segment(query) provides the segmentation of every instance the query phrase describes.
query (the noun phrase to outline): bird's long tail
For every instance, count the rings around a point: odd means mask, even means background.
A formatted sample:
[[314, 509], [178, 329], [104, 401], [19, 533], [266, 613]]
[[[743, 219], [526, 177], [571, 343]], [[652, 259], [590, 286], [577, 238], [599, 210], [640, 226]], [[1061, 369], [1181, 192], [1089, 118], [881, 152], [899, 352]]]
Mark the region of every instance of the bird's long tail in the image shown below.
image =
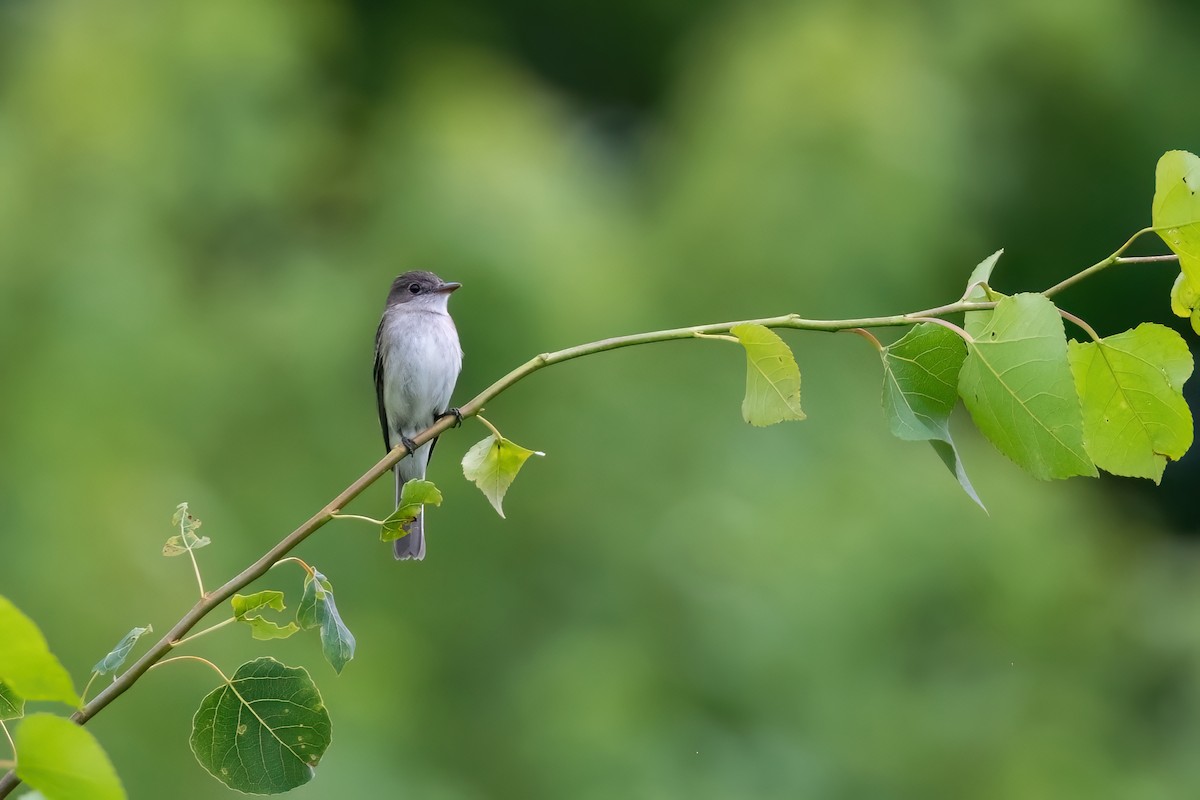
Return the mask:
[[[423, 560], [425, 556], [425, 543], [423, 525], [423, 510], [414, 520], [404, 527], [408, 534], [393, 541], [394, 557], [398, 560]], [[402, 488], [405, 481], [398, 468], [394, 468], [395, 474], [395, 501], [397, 508], [399, 505]]]

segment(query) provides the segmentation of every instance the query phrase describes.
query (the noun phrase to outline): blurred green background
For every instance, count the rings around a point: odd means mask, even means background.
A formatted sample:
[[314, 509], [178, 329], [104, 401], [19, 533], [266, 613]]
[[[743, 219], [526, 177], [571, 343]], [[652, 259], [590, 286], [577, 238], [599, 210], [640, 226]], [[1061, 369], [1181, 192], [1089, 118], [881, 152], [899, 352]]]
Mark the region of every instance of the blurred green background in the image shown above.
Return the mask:
[[[465, 284], [452, 303], [466, 353], [460, 403], [532, 354], [619, 333], [796, 311], [817, 318], [900, 312], [956, 299], [974, 263], [1006, 246], [994, 283], [1004, 292], [1042, 288], [1103, 257], [1148, 221], [1155, 160], [1167, 148], [1200, 148], [1195, 3], [1135, 0], [886, 3], [478, 0], [408, 3], [63, 1], [4, 0], [0, 14], [0, 591], [36, 619], [81, 686], [91, 665], [134, 624], [165, 631], [195, 599], [188, 564], [159, 557], [174, 505], [187, 499], [215, 543], [200, 555], [210, 587], [242, 569], [382, 455], [370, 373], [374, 330], [391, 277], [419, 266]], [[312, 670], [334, 718], [334, 744], [302, 798], [1179, 798], [1200, 794], [1200, 574], [1192, 523], [1197, 469], [1185, 459], [1158, 489], [1109, 478], [1041, 485], [1010, 464], [959, 419], [958, 441], [990, 517], [973, 505], [927, 447], [892, 440], [879, 411], [878, 357], [858, 337], [787, 334], [803, 370], [807, 422], [757, 430], [741, 423], [742, 354], [721, 342], [678, 342], [605, 354], [537, 374], [490, 405], [488, 415], [511, 439], [549, 454], [527, 465], [498, 518], [456, 465], [485, 429], [473, 421], [443, 438], [431, 471], [447, 502], [429, 513], [429, 560], [399, 565], [367, 526], [331, 524], [297, 552], [329, 576], [360, 648], [340, 678], [325, 664], [312, 635], [269, 646], [228, 628], [193, 646], [226, 668], [266, 652]], [[215, 681], [199, 664], [155, 670], [92, 724], [135, 799], [233, 797], [190, 758], [191, 712]], [[1117, 269], [1060, 299], [1106, 334], [1169, 316], [1170, 266]], [[350, 510], [386, 515], [391, 489], [376, 485]], [[299, 594], [300, 572], [282, 569], [255, 585]]]

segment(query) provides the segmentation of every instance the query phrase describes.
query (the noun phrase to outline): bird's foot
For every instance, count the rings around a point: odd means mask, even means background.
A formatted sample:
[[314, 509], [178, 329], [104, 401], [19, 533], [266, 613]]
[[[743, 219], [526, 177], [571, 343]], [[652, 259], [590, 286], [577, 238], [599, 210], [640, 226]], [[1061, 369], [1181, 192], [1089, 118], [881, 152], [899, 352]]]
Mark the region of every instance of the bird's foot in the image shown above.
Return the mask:
[[435, 415], [435, 422], [439, 419], [448, 415], [452, 415], [456, 418], [453, 427], [457, 428], [461, 426], [463, 419], [463, 415], [460, 409], [456, 407], [450, 407], [440, 414]]
[[400, 443], [407, 449], [407, 455], [411, 456], [418, 447], [414, 441], [408, 437], [400, 436]]

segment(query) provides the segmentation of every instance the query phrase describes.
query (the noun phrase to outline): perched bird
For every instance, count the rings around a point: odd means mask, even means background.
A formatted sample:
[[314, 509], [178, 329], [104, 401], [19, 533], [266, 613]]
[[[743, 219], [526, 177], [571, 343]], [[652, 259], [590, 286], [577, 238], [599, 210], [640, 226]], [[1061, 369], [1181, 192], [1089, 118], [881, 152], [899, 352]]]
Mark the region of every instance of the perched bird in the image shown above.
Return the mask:
[[[394, 466], [396, 502], [398, 506], [403, 485], [408, 480], [423, 479], [437, 438], [416, 448], [411, 439], [447, 413], [460, 414], [448, 405], [461, 368], [462, 354], [456, 328], [448, 312], [449, 296], [462, 284], [444, 281], [428, 271], [410, 271], [399, 276], [393, 281], [376, 335], [374, 373], [380, 422], [387, 451], [402, 442], [411, 452]], [[423, 519], [421, 514], [404, 528], [409, 533], [394, 541], [394, 558], [422, 560], [426, 552]]]

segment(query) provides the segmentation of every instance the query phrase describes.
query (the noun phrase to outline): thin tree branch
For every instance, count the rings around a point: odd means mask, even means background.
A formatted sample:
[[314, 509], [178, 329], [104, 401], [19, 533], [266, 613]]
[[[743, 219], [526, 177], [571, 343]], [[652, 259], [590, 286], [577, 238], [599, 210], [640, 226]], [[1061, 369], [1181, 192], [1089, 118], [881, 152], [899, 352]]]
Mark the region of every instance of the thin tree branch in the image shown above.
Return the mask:
[[[513, 370], [486, 388], [459, 409], [462, 418], [477, 416], [486, 404], [526, 377], [548, 366], [607, 351], [651, 343], [726, 334], [737, 324], [756, 324], [771, 328], [834, 332], [847, 330], [910, 325], [933, 321], [944, 315], [995, 308], [996, 303], [961, 301], [906, 314], [837, 320], [807, 319], [794, 314], [750, 320], [705, 324], [608, 338], [538, 355]], [[71, 716], [72, 721], [83, 725], [125, 692], [148, 670], [163, 660], [205, 616], [278, 563], [302, 542], [322, 527], [409, 452], [399, 444], [322, 508], [248, 567], [218, 588], [206, 594], [160, 639], [130, 667], [94, 698]], [[1043, 292], [1048, 297], [1115, 263], [1135, 240], [1153, 229], [1147, 228], [1138, 232], [1108, 258], [1077, 273]], [[454, 427], [458, 420], [448, 413], [411, 440], [418, 447]], [[0, 798], [7, 797], [20, 782], [13, 770], [0, 777]]]

